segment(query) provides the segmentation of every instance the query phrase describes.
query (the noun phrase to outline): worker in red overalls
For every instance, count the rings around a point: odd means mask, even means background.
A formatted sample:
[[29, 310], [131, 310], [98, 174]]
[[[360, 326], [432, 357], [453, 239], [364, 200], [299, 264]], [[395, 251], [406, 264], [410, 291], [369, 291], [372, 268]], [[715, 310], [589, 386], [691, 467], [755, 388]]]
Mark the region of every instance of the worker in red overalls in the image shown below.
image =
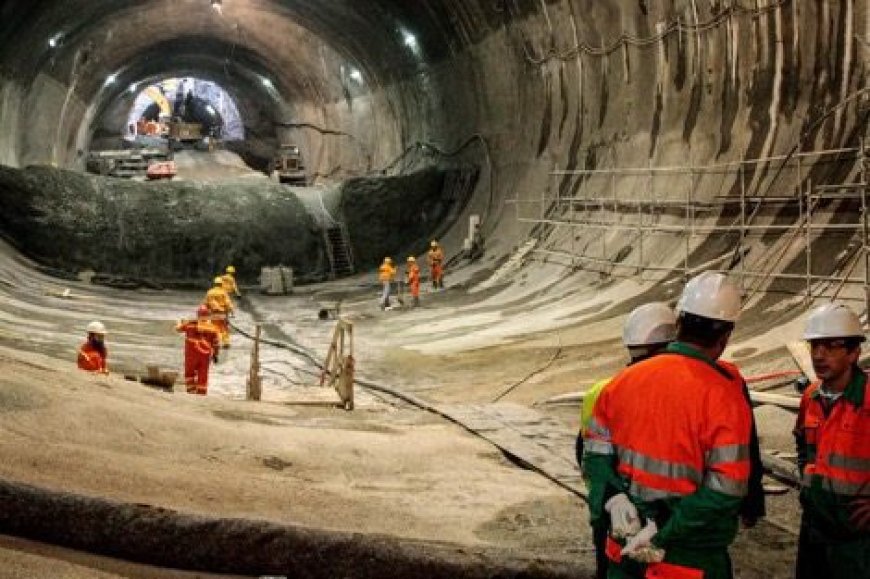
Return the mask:
[[203, 304], [197, 310], [197, 320], [181, 320], [176, 327], [176, 331], [185, 333], [185, 381], [187, 393], [202, 395], [207, 395], [209, 366], [212, 361], [217, 362], [220, 345], [220, 331], [209, 319], [210, 312], [207, 306]]
[[108, 374], [107, 361], [108, 353], [104, 342], [106, 333], [106, 328], [100, 321], [93, 321], [87, 327], [87, 341], [81, 345], [78, 354], [77, 364], [80, 369], [96, 373]]
[[418, 265], [417, 265], [415, 257], [411, 256], [407, 257], [406, 272], [406, 282], [408, 285], [410, 293], [413, 299], [413, 306], [418, 308], [419, 304], [420, 282], [420, 270]]

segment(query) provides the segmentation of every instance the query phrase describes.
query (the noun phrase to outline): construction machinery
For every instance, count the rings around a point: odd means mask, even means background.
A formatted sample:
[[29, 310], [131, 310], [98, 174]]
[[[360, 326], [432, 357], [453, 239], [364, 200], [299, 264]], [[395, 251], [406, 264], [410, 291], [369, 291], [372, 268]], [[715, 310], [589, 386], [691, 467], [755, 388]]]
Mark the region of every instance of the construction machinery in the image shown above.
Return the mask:
[[277, 176], [280, 183], [302, 186], [307, 186], [307, 177], [303, 160], [299, 147], [292, 144], [282, 144], [274, 156], [272, 163], [270, 174]]

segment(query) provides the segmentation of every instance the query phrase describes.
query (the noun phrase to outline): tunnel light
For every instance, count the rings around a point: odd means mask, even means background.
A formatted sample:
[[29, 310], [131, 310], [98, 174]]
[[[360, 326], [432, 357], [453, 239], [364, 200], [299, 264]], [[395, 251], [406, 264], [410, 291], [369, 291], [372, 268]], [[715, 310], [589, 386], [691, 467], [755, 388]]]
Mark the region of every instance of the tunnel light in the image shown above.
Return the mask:
[[349, 74], [349, 77], [353, 80], [359, 84], [363, 84], [363, 78], [361, 73], [358, 69], [354, 68], [352, 68]]
[[117, 75], [113, 73], [108, 76], [105, 81], [105, 85], [107, 86], [115, 83], [117, 79]]
[[418, 43], [417, 39], [415, 35], [407, 31], [403, 31], [403, 36], [404, 44], [411, 49], [415, 51], [418, 47]]
[[48, 44], [51, 48], [55, 48], [59, 46], [61, 42], [62, 37], [62, 33], [57, 33], [48, 40]]
[[216, 111], [215, 110], [211, 104], [210, 104], [206, 106], [206, 110], [212, 115], [215, 115]]
[[218, 14], [222, 14], [222, 0], [210, 0], [211, 6]]
[[129, 91], [131, 94], [135, 94], [137, 90], [138, 87], [136, 83], [134, 83], [129, 86]]
[[274, 85], [271, 80], [263, 76], [262, 80], [262, 84], [269, 89], [274, 89]]

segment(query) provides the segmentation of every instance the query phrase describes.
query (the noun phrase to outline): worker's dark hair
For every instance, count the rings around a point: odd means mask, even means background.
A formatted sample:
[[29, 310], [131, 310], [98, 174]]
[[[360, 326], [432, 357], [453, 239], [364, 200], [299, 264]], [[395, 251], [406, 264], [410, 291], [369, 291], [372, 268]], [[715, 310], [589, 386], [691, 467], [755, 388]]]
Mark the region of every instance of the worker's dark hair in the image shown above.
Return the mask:
[[677, 340], [698, 345], [707, 348], [714, 347], [725, 336], [733, 330], [736, 325], [732, 322], [717, 320], [685, 312], [680, 312], [677, 323]]

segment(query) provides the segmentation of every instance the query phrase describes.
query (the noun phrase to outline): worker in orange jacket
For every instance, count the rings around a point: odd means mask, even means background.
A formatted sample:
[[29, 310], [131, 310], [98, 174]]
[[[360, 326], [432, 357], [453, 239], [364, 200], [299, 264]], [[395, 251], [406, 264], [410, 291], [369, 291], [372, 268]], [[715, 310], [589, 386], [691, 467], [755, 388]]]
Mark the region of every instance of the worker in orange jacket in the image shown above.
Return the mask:
[[830, 303], [816, 308], [808, 318], [804, 336], [810, 345], [813, 367], [819, 379], [803, 393], [795, 429], [799, 466], [802, 476], [801, 503], [803, 508], [796, 566], [796, 579], [847, 579], [870, 576], [870, 398], [867, 375], [857, 364], [865, 335], [858, 316], [846, 306]]
[[382, 309], [386, 310], [391, 306], [390, 301], [391, 285], [395, 278], [396, 274], [396, 269], [390, 257], [385, 257], [383, 262], [379, 268], [379, 280], [382, 284], [383, 292], [382, 290], [381, 305]]
[[410, 293], [413, 299], [413, 306], [415, 307], [419, 306], [420, 282], [420, 270], [415, 257], [411, 256], [407, 257], [406, 270], [406, 282], [408, 285]]
[[100, 321], [93, 321], [86, 327], [87, 335], [87, 339], [80, 347], [78, 353], [77, 364], [78, 368], [87, 371], [96, 373], [109, 374], [107, 363], [108, 353], [105, 344], [105, 336], [107, 332], [105, 327]]
[[220, 347], [220, 330], [209, 320], [210, 310], [205, 304], [199, 306], [196, 320], [182, 320], [176, 326], [176, 331], [184, 333], [186, 337], [184, 354], [185, 360], [185, 382], [187, 392], [191, 394], [207, 395], [209, 368], [211, 361], [218, 362], [218, 354]]
[[626, 368], [603, 389], [594, 408], [585, 443], [584, 469], [589, 488], [590, 517], [594, 528], [608, 514], [612, 533], [607, 542], [608, 578], [672, 577], [730, 579], [733, 573], [727, 549], [737, 534], [739, 510], [748, 490], [750, 474], [751, 411], [742, 394], [743, 381], [736, 367], [720, 360], [740, 311], [740, 291], [721, 274], [706, 272], [689, 281], [678, 304], [677, 339], [661, 354]]
[[433, 240], [430, 244], [430, 248], [427, 257], [430, 270], [430, 275], [433, 289], [443, 289], [444, 261], [444, 254], [442, 249], [437, 241]]
[[232, 265], [226, 267], [225, 273], [222, 277], [222, 286], [227, 294], [237, 297], [242, 297], [235, 279], [236, 268]]
[[205, 303], [210, 313], [213, 324], [217, 327], [220, 332], [222, 345], [225, 349], [230, 347], [230, 337], [228, 317], [233, 315], [234, 311], [234, 306], [231, 299], [223, 287], [223, 278], [220, 276], [213, 278], [214, 285], [207, 293], [205, 297]]

